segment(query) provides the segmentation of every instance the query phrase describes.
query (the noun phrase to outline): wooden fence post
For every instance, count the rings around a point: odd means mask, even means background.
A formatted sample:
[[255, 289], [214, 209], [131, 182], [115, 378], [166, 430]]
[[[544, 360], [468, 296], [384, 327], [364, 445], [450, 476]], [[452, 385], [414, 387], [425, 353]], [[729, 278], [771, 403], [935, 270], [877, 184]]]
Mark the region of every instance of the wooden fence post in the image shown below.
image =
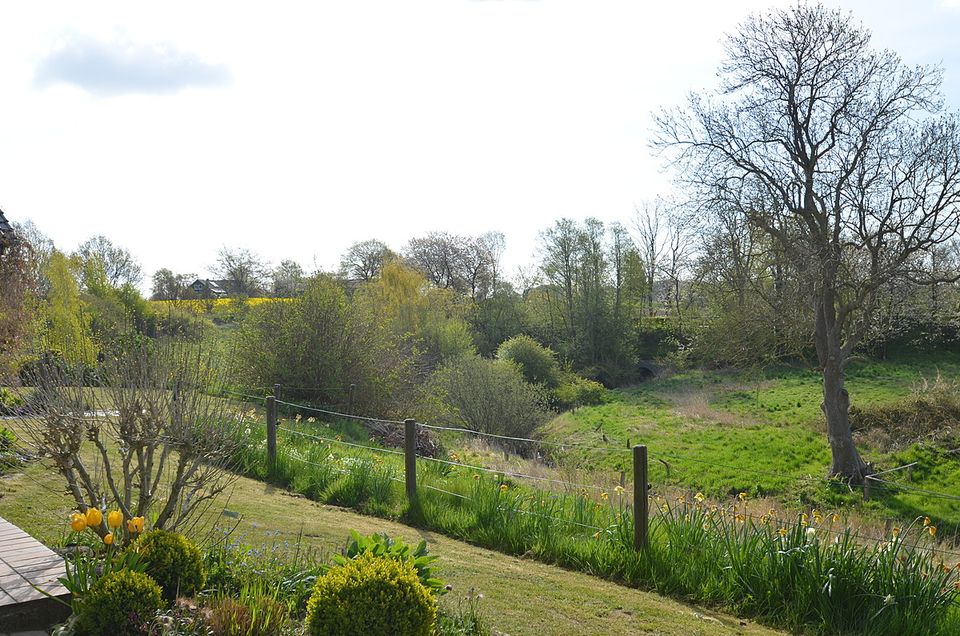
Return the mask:
[[416, 464], [417, 442], [417, 422], [413, 419], [407, 419], [404, 421], [405, 427], [405, 478], [406, 492], [408, 499], [411, 503], [416, 499]]
[[354, 406], [355, 384], [351, 383], [349, 386], [348, 401], [348, 408], [347, 413], [352, 415], [354, 412]]
[[863, 500], [869, 500], [871, 495], [871, 480], [869, 476], [865, 476], [863, 486]]
[[633, 446], [634, 494], [634, 546], [637, 551], [646, 548], [648, 544], [648, 523], [649, 519], [648, 500], [648, 466], [647, 447], [643, 445]]
[[267, 458], [268, 472], [272, 472], [276, 466], [277, 448], [277, 407], [275, 395], [266, 397], [267, 427]]
[[281, 397], [281, 386], [279, 383], [274, 385], [274, 390], [273, 395], [276, 399], [280, 399]]

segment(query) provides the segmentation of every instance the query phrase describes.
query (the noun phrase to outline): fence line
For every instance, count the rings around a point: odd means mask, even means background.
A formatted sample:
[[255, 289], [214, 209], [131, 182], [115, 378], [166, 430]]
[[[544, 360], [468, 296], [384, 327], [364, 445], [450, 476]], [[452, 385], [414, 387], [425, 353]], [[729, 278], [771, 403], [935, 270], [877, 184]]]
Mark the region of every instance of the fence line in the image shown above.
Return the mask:
[[[485, 433], [468, 429], [419, 424], [413, 420], [398, 421], [360, 416], [277, 400], [274, 396], [267, 396], [267, 436], [268, 464], [273, 465], [276, 459], [276, 434], [278, 427], [276, 407], [279, 404], [334, 416], [363, 421], [397, 425], [404, 424], [405, 452], [380, 448], [312, 435], [282, 427], [285, 431], [314, 438], [327, 443], [338, 443], [371, 451], [402, 455], [406, 457], [405, 465], [407, 494], [412, 500], [416, 495], [416, 432], [420, 426], [429, 429], [483, 435], [500, 439], [558, 446], [585, 447], [577, 444], [565, 444]], [[604, 492], [609, 489], [593, 484], [580, 484], [563, 480], [536, 476], [507, 470], [499, 470], [429, 457], [418, 457], [423, 460], [477, 471], [523, 479], [527, 479]], [[634, 483], [633, 496], [635, 510], [647, 510], [648, 497], [644, 495], [649, 491], [647, 457], [646, 446], [633, 446]], [[864, 488], [864, 499], [868, 498], [872, 482], [879, 482], [875, 486], [895, 495], [897, 490], [924, 494], [930, 496], [959, 501], [960, 497], [923, 489], [909, 487], [868, 475], [864, 485], [846, 483], [851, 490], [856, 486]], [[680, 456], [670, 453], [657, 453], [678, 462], [687, 461], [726, 469], [771, 477], [783, 478], [782, 473], [770, 471], [722, 465], [715, 462]], [[635, 524], [635, 547], [640, 550], [646, 545], [647, 531], [646, 524]], [[800, 481], [819, 484], [829, 483], [829, 478], [796, 477]], [[611, 451], [627, 450], [613, 447], [588, 447], [596, 450]], [[669, 476], [670, 464], [657, 456], [653, 458], [664, 463]], [[885, 474], [897, 469], [892, 469], [878, 474]], [[898, 469], [911, 467], [907, 465]]]

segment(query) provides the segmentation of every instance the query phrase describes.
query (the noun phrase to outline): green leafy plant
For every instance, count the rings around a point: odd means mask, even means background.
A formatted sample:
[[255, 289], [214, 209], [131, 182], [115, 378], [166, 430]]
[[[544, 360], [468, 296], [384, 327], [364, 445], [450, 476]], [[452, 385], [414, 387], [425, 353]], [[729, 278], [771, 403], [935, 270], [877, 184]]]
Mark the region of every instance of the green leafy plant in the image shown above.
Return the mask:
[[435, 595], [440, 595], [446, 592], [444, 581], [434, 576], [434, 569], [431, 565], [440, 557], [429, 554], [426, 541], [422, 540], [415, 548], [401, 540], [393, 539], [385, 533], [376, 533], [366, 536], [361, 536], [357, 531], [352, 531], [350, 540], [341, 555], [333, 555], [332, 560], [338, 565], [342, 565], [365, 554], [371, 554], [378, 557], [387, 558], [410, 564], [415, 570], [422, 584]]
[[201, 553], [198, 547], [182, 535], [173, 532], [155, 529], [142, 535], [132, 547], [140, 556], [146, 567], [145, 571], [161, 585], [166, 600], [172, 601], [178, 596], [188, 596], [202, 589], [206, 580], [206, 574]]
[[85, 596], [76, 624], [76, 631], [80, 634], [97, 634], [136, 635], [142, 633], [143, 625], [149, 623], [154, 617], [156, 613], [164, 608], [161, 588], [151, 577], [144, 573], [124, 569], [109, 573], [101, 578], [93, 585]]
[[331, 634], [346, 636], [427, 636], [433, 633], [437, 612], [437, 600], [421, 582], [413, 565], [407, 562], [367, 552], [334, 567], [318, 580], [307, 606], [306, 623], [309, 634], [316, 636]]

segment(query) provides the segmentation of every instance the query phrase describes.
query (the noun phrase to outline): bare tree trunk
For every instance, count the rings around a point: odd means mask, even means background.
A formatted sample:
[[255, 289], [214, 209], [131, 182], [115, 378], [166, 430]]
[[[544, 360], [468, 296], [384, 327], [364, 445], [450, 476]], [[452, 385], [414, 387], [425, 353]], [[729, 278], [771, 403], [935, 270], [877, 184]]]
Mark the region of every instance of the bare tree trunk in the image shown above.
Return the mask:
[[825, 416], [829, 443], [831, 447], [832, 461], [829, 475], [845, 478], [856, 484], [862, 483], [868, 468], [860, 456], [853, 441], [849, 418], [850, 398], [845, 386], [845, 374], [842, 348], [839, 334], [836, 328], [836, 312], [833, 302], [833, 292], [827, 288], [818, 294], [816, 314], [815, 342], [823, 380], [823, 400], [821, 408]]

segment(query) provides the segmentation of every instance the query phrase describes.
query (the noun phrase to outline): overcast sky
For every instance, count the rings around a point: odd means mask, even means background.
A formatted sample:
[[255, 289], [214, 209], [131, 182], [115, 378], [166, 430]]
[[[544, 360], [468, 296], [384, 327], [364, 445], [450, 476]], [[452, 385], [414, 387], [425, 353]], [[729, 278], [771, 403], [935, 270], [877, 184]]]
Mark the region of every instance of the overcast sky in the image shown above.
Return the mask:
[[[204, 275], [221, 246], [248, 247], [272, 262], [291, 257], [308, 269], [333, 269], [352, 242], [376, 237], [400, 250], [409, 238], [434, 230], [471, 234], [497, 229], [507, 236], [505, 263], [511, 271], [534, 260], [538, 232], [563, 216], [629, 223], [636, 205], [669, 190], [670, 180], [648, 148], [652, 110], [680, 102], [689, 90], [714, 87], [722, 37], [747, 15], [778, 3], [748, 0], [744, 2], [499, 0], [280, 2], [21, 2], [0, 4], [0, 206], [12, 221], [32, 220], [67, 252], [90, 235], [103, 234], [137, 254], [148, 276], [159, 267]], [[943, 63], [947, 103], [960, 109], [960, 0], [917, 0], [910, 2], [840, 2], [873, 31], [875, 45], [895, 49], [908, 63]]]

